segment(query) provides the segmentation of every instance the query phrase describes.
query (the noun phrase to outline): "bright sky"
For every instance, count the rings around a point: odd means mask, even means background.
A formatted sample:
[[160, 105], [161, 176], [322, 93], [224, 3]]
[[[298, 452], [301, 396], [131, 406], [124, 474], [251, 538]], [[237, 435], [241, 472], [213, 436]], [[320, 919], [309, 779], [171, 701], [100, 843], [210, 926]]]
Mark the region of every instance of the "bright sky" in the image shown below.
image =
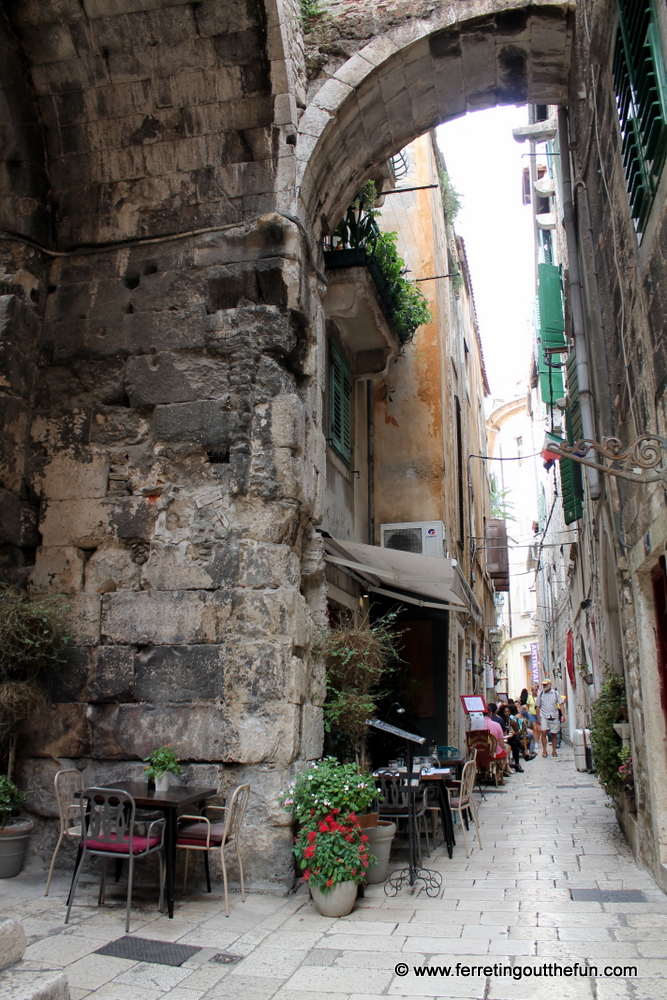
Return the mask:
[[512, 399], [519, 393], [528, 376], [531, 355], [533, 302], [535, 293], [534, 246], [531, 207], [521, 205], [522, 169], [528, 164], [529, 143], [516, 143], [511, 128], [528, 123], [526, 107], [500, 107], [468, 114], [438, 128], [438, 138], [453, 186], [461, 195], [462, 207], [455, 221], [456, 230], [464, 238], [471, 274], [488, 377], [493, 398]]

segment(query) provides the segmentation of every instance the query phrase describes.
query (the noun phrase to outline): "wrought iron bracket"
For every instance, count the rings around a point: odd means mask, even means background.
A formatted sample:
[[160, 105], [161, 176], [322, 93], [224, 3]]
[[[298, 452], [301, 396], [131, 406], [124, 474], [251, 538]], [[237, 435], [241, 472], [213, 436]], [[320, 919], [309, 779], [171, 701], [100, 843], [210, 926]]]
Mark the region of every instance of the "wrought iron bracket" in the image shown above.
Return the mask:
[[[589, 439], [581, 439], [572, 444], [565, 441], [549, 446], [549, 452], [561, 458], [569, 459], [587, 467], [594, 468], [601, 472], [627, 481], [645, 485], [661, 483], [667, 486], [667, 439], [653, 434], [644, 434], [636, 438], [625, 449], [620, 439], [613, 437], [603, 438], [602, 443]], [[586, 457], [592, 451], [615, 465], [603, 464]]]

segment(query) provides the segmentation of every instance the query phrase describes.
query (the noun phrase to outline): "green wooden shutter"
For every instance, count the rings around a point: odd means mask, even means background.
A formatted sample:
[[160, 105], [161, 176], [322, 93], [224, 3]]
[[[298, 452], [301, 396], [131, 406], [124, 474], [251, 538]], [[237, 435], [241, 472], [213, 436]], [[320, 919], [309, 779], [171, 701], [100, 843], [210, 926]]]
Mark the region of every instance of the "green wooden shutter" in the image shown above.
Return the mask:
[[[565, 523], [569, 524], [581, 519], [583, 511], [583, 481], [581, 465], [569, 459], [560, 459], [560, 472], [562, 499]], [[568, 441], [572, 444], [584, 437], [580, 404], [575, 351], [570, 351], [566, 363], [569, 402], [566, 414], [566, 425]]]
[[566, 344], [564, 330], [565, 332], [561, 279], [559, 268], [553, 264], [541, 263], [538, 267], [538, 301], [539, 305], [541, 337], [542, 343], [547, 349], [560, 347], [565, 348]]
[[541, 397], [545, 405], [550, 408], [554, 406], [556, 401], [564, 396], [564, 386], [562, 370], [559, 355], [551, 355], [545, 354], [543, 344], [538, 344], [538, 373]]
[[657, 189], [667, 154], [667, 79], [654, 0], [618, 0], [619, 22], [612, 71], [616, 101], [622, 139], [621, 153], [632, 217], [638, 232], [643, 232]]
[[329, 398], [329, 442], [338, 455], [349, 465], [351, 464], [352, 450], [352, 382], [351, 372], [342, 355], [333, 342], [330, 343]]

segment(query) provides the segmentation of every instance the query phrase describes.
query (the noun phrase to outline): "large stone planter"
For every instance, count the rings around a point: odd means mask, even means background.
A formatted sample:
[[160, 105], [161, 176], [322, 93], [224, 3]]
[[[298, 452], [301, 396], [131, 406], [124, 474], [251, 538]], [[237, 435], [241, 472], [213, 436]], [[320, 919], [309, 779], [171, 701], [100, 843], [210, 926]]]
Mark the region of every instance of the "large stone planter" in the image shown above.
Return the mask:
[[21, 869], [27, 848], [30, 834], [33, 828], [33, 823], [29, 820], [21, 820], [5, 827], [0, 827], [0, 878], [9, 878], [18, 875]]
[[368, 837], [368, 849], [377, 858], [377, 862], [369, 866], [366, 873], [366, 880], [368, 884], [377, 884], [386, 880], [391, 848], [397, 825], [389, 821], [379, 821], [376, 826], [367, 828], [365, 832]]
[[326, 893], [314, 886], [310, 887], [311, 895], [320, 914], [327, 917], [338, 917], [345, 916], [351, 912], [357, 895], [357, 883], [351, 880], [333, 886]]

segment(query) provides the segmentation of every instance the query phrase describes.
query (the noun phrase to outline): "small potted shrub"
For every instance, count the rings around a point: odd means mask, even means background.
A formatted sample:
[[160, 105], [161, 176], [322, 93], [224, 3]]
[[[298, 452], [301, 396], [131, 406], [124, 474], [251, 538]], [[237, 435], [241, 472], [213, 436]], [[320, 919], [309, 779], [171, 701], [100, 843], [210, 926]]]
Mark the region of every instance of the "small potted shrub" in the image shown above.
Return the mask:
[[348, 915], [354, 906], [358, 885], [365, 880], [365, 875], [369, 865], [374, 859], [368, 850], [368, 836], [362, 832], [354, 813], [343, 814], [336, 808], [319, 819], [310, 816], [302, 826], [295, 840], [294, 853], [298, 863], [303, 872], [303, 879], [308, 882], [315, 905], [323, 916], [336, 917]]
[[145, 770], [147, 779], [154, 779], [156, 791], [161, 792], [168, 791], [170, 784], [170, 774], [181, 775], [181, 769], [179, 761], [172, 744], [167, 744], [151, 753], [145, 760], [149, 765]]
[[25, 802], [27, 797], [26, 793], [20, 791], [12, 781], [6, 776], [2, 775], [0, 779], [0, 878], [7, 878], [16, 876], [20, 872], [28, 845], [29, 836], [34, 824], [29, 819], [17, 817], [17, 813]]

